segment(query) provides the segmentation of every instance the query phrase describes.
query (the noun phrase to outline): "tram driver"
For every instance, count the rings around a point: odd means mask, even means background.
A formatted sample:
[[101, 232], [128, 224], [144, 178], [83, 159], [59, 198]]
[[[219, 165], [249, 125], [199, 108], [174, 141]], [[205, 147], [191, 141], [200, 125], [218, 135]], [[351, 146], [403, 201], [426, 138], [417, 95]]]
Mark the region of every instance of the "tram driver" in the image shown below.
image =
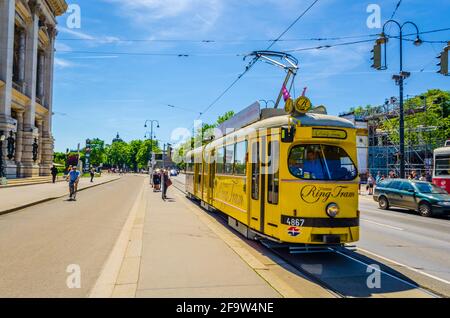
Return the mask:
[[304, 178], [311, 179], [320, 180], [324, 180], [324, 176], [322, 163], [320, 159], [320, 156], [318, 152], [310, 148], [307, 151], [307, 156], [305, 161], [303, 170]]

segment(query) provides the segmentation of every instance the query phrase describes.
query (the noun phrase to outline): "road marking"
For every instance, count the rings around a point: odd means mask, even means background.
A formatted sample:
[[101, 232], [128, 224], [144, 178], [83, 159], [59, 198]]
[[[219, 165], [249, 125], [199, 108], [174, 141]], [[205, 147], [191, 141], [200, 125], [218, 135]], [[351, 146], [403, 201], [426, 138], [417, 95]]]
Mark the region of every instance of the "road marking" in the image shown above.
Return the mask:
[[404, 231], [404, 229], [397, 227], [381, 223], [380, 223], [370, 220], [362, 218], [360, 219], [363, 221], [364, 221], [375, 224], [380, 226], [389, 228], [401, 231]]
[[379, 255], [364, 249], [357, 247], [357, 249], [363, 252], [379, 258], [392, 263], [399, 266], [403, 267], [426, 276], [439, 281], [446, 284], [450, 285], [450, 282], [446, 280], [427, 273], [409, 266], [395, 261], [393, 260]]

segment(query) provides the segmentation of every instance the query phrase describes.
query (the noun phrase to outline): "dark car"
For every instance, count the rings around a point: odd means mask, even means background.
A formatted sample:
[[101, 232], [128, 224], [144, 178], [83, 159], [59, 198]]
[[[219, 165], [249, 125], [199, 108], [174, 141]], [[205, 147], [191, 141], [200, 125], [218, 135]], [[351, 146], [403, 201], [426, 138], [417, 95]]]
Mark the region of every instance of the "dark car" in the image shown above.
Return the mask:
[[378, 183], [373, 196], [374, 200], [378, 202], [381, 209], [386, 210], [392, 207], [399, 207], [417, 211], [420, 215], [428, 217], [434, 215], [450, 215], [450, 195], [444, 190], [428, 182], [411, 180], [397, 179], [389, 179]]

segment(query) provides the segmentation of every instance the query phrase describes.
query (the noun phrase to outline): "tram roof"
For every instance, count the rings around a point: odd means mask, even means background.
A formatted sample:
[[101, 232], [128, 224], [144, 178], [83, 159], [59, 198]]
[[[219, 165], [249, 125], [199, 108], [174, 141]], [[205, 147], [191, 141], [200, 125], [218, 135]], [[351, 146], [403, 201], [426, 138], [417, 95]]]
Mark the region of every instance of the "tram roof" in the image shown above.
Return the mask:
[[[222, 132], [221, 136], [216, 138], [205, 147], [207, 148], [214, 147], [221, 143], [223, 138], [232, 138], [245, 135], [252, 129], [258, 130], [258, 129], [282, 127], [289, 124], [290, 120], [294, 119], [299, 122], [300, 126], [307, 127], [321, 127], [344, 128], [354, 129], [355, 125], [350, 121], [340, 117], [319, 113], [311, 112], [296, 116], [292, 116], [288, 114], [282, 109], [276, 109], [272, 108], [264, 109], [260, 109], [260, 104], [256, 102], [219, 126], [218, 129]], [[189, 155], [202, 152], [202, 146], [188, 153]]]
[[450, 146], [445, 146], [447, 147], [443, 147], [435, 149], [434, 152], [436, 154], [450, 154]]

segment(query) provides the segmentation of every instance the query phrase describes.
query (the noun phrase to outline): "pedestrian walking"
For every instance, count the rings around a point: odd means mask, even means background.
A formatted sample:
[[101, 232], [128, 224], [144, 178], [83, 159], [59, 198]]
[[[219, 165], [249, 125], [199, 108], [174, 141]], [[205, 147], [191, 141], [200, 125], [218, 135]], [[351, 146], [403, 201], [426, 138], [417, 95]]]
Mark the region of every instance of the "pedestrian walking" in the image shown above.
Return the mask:
[[71, 171], [68, 174], [65, 180], [69, 182], [69, 200], [72, 201], [76, 201], [76, 195], [77, 191], [78, 183], [80, 179], [80, 172], [78, 171], [76, 166], [73, 166]]
[[51, 167], [52, 182], [54, 183], [56, 182], [56, 178], [58, 173], [58, 168], [57, 170], [56, 166], [53, 165], [52, 169]]
[[92, 167], [90, 171], [90, 175], [91, 179], [90, 182], [93, 183], [93, 180], [95, 176], [95, 169], [93, 168]]
[[167, 199], [167, 192], [168, 188], [172, 185], [172, 182], [169, 177], [167, 170], [163, 170], [163, 171], [161, 174], [161, 183], [163, 187], [162, 190], [162, 199], [165, 200]]
[[161, 190], [161, 175], [159, 170], [156, 170], [153, 174], [152, 179], [153, 177], [153, 192], [156, 192]]
[[374, 185], [375, 181], [371, 174], [369, 172], [369, 176], [367, 182], [367, 187], [368, 193], [369, 195], [373, 195], [373, 193]]

